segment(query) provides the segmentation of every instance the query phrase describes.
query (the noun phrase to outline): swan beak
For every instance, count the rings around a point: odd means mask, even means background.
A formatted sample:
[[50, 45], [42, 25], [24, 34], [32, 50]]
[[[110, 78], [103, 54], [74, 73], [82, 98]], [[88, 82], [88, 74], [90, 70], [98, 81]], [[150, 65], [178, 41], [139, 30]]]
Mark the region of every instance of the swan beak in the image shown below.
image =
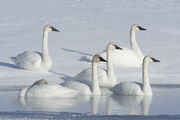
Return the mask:
[[116, 45], [114, 45], [116, 50], [117, 49], [123, 50], [123, 49]]
[[53, 31], [59, 32], [59, 30], [55, 29], [57, 28], [51, 27], [52, 28], [52, 32]]
[[107, 62], [104, 58], [100, 57], [99, 58], [101, 62]]
[[140, 26], [138, 26], [139, 30], [148, 30]]
[[154, 61], [152, 62], [160, 62], [160, 61], [154, 58], [150, 58]]

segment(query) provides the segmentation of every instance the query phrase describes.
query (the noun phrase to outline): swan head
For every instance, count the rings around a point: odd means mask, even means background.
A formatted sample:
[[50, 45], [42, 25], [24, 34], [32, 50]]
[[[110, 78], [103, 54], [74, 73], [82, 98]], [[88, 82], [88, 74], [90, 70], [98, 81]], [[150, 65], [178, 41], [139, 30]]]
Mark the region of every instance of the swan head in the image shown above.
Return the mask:
[[102, 62], [107, 62], [105, 59], [100, 56], [101, 55], [96, 54], [95, 56], [94, 54], [92, 61], [97, 63]]
[[109, 43], [107, 47], [107, 50], [113, 50], [118, 49], [122, 50], [122, 48], [121, 48], [115, 44], [113, 43]]
[[42, 79], [37, 81], [32, 85], [47, 85], [48, 83], [48, 81], [44, 79]]
[[55, 28], [55, 27], [48, 25], [45, 26], [45, 31], [49, 31], [47, 32], [53, 31], [58, 32], [60, 31]]
[[145, 56], [143, 61], [146, 63], [156, 62], [160, 62], [160, 61], [150, 56], [146, 56], [146, 58]]
[[131, 28], [131, 30], [135, 31], [142, 30], [148, 30], [136, 24], [133, 24]]

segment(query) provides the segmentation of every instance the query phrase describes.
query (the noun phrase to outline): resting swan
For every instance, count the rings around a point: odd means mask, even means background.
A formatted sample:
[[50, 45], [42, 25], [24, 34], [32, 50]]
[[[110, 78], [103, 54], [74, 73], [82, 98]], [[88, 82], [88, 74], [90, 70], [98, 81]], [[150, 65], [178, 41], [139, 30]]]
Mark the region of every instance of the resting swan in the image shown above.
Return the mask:
[[161, 61], [157, 60], [156, 59], [149, 56], [146, 56], [143, 60], [143, 64], [142, 68], [143, 66], [142, 77], [142, 84], [137, 82], [122, 82], [119, 84], [109, 89], [116, 94], [129, 95], [150, 95], [154, 94], [152, 92], [152, 90], [150, 86], [148, 74], [148, 64], [152, 62], [159, 62]]
[[20, 91], [19, 96], [25, 98], [69, 98], [74, 97], [79, 94], [78, 93], [78, 92], [74, 90], [58, 85], [49, 85], [47, 80], [42, 79], [40, 80], [39, 80], [35, 82], [29, 87], [25, 88]]
[[79, 94], [88, 95], [101, 95], [101, 92], [99, 84], [98, 75], [98, 63], [103, 62], [107, 62], [107, 61], [103, 59], [100, 55], [96, 54], [97, 55], [93, 56], [92, 61], [92, 67], [91, 69], [92, 73], [91, 71], [92, 76], [91, 81], [92, 79], [92, 85], [87, 85], [86, 83], [78, 82], [80, 81], [71, 80], [65, 81], [62, 85], [69, 88], [73, 89], [79, 92]]
[[[117, 49], [117, 50], [121, 50], [123, 49], [113, 43], [109, 43], [107, 46], [106, 53], [107, 53], [106, 57], [107, 55], [107, 70], [101, 69], [99, 67], [98, 72], [98, 76], [100, 87], [104, 87], [108, 88], [112, 87], [117, 84], [117, 80], [114, 72], [113, 61], [112, 62], [113, 57], [112, 55], [113, 51]], [[91, 81], [92, 76], [91, 72], [91, 68], [88, 68], [84, 70], [74, 77], [75, 80], [86, 83], [86, 84], [91, 85], [92, 83], [92, 79]]]
[[42, 53], [34, 51], [26, 51], [20, 54], [15, 57], [11, 57], [12, 61], [19, 67], [27, 70], [42, 71], [47, 71], [51, 68], [52, 64], [52, 62], [48, 52], [48, 34], [50, 31], [54, 31], [59, 32], [58, 30], [53, 27], [49, 25], [46, 25], [44, 29], [42, 45]]
[[[122, 49], [124, 50], [114, 50], [113, 53], [112, 57], [113, 59], [113, 63], [115, 66], [122, 67], [141, 67], [141, 66], [144, 56], [141, 51], [136, 41], [135, 36], [136, 31], [141, 30], [147, 30], [135, 24], [133, 25], [132, 26], [130, 30], [130, 41], [131, 49], [125, 48]], [[107, 56], [106, 55], [106, 52], [101, 53], [103, 54], [99, 54], [103, 57]]]

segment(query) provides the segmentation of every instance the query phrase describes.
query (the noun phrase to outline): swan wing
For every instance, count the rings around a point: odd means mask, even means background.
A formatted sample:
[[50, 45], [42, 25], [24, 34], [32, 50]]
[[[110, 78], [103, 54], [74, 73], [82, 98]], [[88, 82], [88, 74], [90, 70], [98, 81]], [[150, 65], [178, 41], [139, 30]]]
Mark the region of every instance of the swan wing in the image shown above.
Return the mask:
[[87, 95], [91, 95], [91, 91], [89, 86], [86, 84], [76, 81], [72, 80], [67, 80], [69, 81], [64, 82], [62, 85], [68, 88], [78, 91], [79, 94]]
[[138, 84], [134, 82], [121, 82], [121, 83], [109, 89], [116, 94], [129, 95], [143, 95], [142, 88], [142, 86], [139, 82]]
[[29, 69], [33, 67], [37, 67], [41, 65], [42, 61], [42, 54], [38, 52], [28, 51], [26, 51], [20, 54], [15, 57], [11, 57], [11, 58], [15, 64], [19, 66], [20, 68]]
[[58, 85], [35, 85], [31, 87], [27, 90], [26, 95], [26, 97], [31, 98], [67, 98], [74, 97], [79, 93], [76, 91], [71, 89]]
[[[117, 50], [119, 49], [113, 50], [113, 51], [112, 55], [113, 63], [115, 66], [120, 67], [141, 67], [142, 61], [143, 61], [143, 57], [139, 56], [136, 54], [135, 53], [133, 50], [127, 48], [123, 48], [123, 50]], [[106, 51], [100, 54], [103, 58], [106, 58]]]
[[[86, 68], [88, 69], [84, 69], [84, 70], [74, 77], [75, 80], [86, 84], [89, 86], [92, 86], [92, 72], [91, 68]], [[98, 68], [98, 78], [100, 87], [107, 87], [111, 84], [110, 83], [108, 80], [107, 75], [107, 71], [104, 69]]]
[[87, 68], [83, 70], [74, 77], [75, 81], [78, 81], [86, 84], [90, 86], [91, 86], [92, 80], [92, 76], [91, 72], [92, 74], [91, 68]]

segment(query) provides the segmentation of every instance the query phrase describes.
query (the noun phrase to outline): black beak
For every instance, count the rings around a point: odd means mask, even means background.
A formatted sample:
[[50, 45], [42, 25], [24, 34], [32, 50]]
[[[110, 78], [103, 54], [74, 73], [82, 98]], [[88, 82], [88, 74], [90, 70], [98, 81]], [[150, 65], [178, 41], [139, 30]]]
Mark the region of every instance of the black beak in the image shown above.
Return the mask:
[[99, 58], [101, 62], [107, 62], [104, 58], [100, 57]]
[[51, 27], [52, 28], [52, 32], [53, 31], [59, 32], [59, 30], [55, 29], [57, 28]]
[[139, 30], [148, 30], [140, 26], [138, 26]]
[[116, 45], [114, 45], [116, 50], [117, 49], [123, 50], [123, 49]]
[[154, 61], [152, 62], [160, 62], [160, 61], [154, 58], [150, 58]]

